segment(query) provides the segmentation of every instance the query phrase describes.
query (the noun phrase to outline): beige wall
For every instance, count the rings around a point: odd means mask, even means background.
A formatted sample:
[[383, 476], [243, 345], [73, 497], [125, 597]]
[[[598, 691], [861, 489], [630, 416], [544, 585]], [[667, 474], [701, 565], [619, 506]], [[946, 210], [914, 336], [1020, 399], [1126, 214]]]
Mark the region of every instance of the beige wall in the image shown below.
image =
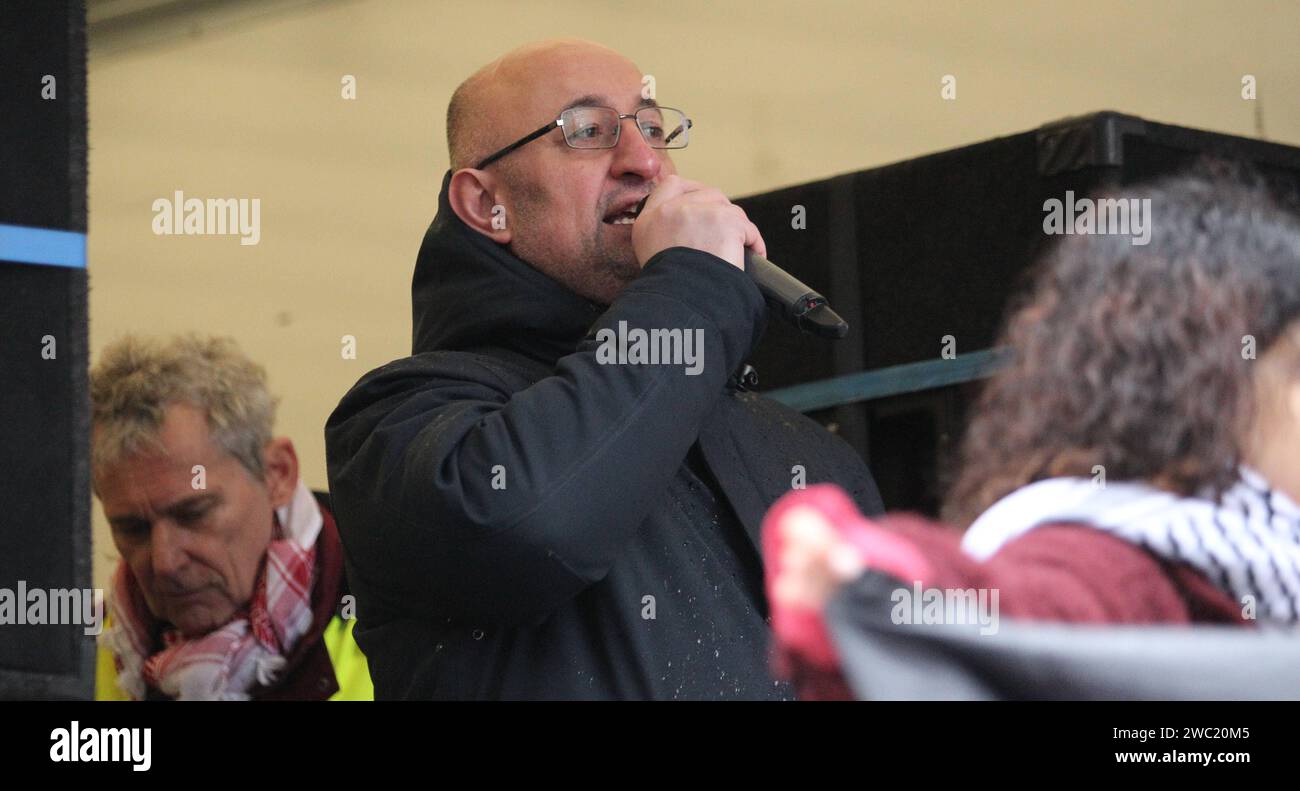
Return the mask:
[[[1300, 145], [1300, 3], [1086, 1], [1050, 3], [788, 2], [431, 2], [427, 0], [371, 1], [265, 5], [261, 11], [183, 21], [151, 31], [92, 35], [90, 68], [90, 204], [91, 340], [94, 353], [123, 332], [168, 333], [195, 329], [232, 336], [265, 367], [282, 402], [277, 430], [295, 440], [309, 485], [326, 487], [322, 425], [339, 398], [362, 373], [408, 352], [410, 266], [434, 209], [445, 158], [443, 117], [450, 92], [471, 70], [521, 42], [552, 36], [582, 36], [619, 48], [657, 79], [659, 100], [685, 108], [697, 122], [691, 148], [674, 156], [681, 172], [740, 196], [1032, 128], [1049, 119], [1112, 108], [1161, 121], [1245, 135], [1256, 135], [1256, 104], [1240, 98], [1241, 75], [1256, 75], [1264, 132], [1272, 140]], [[154, 236], [151, 203], [177, 190], [194, 197], [260, 197], [262, 234], [258, 246], [241, 246], [234, 237]], [[104, 584], [115, 553], [95, 502], [96, 584]], [[340, 98], [340, 79], [349, 73], [359, 81], [356, 101]], [[957, 101], [940, 100], [940, 78], [957, 76]], [[357, 360], [341, 359], [340, 337], [357, 337]]]

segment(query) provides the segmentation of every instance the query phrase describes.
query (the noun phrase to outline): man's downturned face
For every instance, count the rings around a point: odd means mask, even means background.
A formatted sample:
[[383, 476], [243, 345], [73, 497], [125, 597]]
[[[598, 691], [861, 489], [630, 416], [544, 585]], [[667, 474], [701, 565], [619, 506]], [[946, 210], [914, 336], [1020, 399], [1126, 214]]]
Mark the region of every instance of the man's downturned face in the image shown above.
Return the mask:
[[[205, 413], [184, 403], [169, 406], [160, 436], [165, 452], [141, 452], [99, 471], [96, 487], [112, 530], [114, 543], [139, 585], [151, 613], [189, 636], [199, 635], [226, 624], [252, 597], [254, 584], [274, 529], [274, 498], [268, 488], [210, 438]], [[204, 465], [206, 489], [194, 489], [194, 465]]]
[[[664, 177], [677, 172], [666, 150], [650, 148], [631, 119], [623, 119], [618, 146], [612, 149], [580, 150], [569, 148], [558, 128], [487, 167], [487, 171], [497, 170], [512, 235], [509, 248], [518, 256], [588, 299], [607, 304], [641, 271], [631, 245], [631, 226], [604, 223], [605, 216], [628, 200], [642, 198]], [[507, 55], [495, 75], [506, 84], [495, 83], [489, 112], [498, 122], [494, 150], [527, 134], [574, 104], [598, 104], [631, 114], [642, 105], [642, 72], [627, 59], [599, 47], [565, 44], [534, 51], [513, 60]]]

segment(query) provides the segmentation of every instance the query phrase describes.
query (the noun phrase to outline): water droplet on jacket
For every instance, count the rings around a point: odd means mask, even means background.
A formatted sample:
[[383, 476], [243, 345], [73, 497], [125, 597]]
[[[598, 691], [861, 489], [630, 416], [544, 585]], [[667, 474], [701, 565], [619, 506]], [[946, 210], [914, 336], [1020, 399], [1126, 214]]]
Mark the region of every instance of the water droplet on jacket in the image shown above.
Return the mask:
[[483, 630], [479, 629], [475, 629], [472, 634], [473, 640], [481, 640], [484, 636]]

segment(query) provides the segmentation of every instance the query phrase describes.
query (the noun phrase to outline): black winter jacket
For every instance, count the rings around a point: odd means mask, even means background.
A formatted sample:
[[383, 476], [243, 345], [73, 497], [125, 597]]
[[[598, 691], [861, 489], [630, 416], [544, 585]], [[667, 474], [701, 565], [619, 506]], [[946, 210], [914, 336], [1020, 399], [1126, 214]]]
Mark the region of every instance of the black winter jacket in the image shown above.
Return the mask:
[[[448, 206], [446, 174], [436, 217], [423, 240], [413, 280], [414, 354], [367, 373], [343, 398], [326, 425], [329, 480], [359, 620], [355, 636], [368, 657], [377, 697], [437, 699], [564, 698], [792, 698], [792, 690], [768, 673], [768, 632], [758, 532], [763, 512], [799, 478], [843, 485], [867, 514], [882, 511], [875, 483], [853, 449], [808, 418], [739, 386], [736, 373], [763, 330], [765, 301], [748, 276], [709, 253], [682, 247], [661, 251], [607, 309], [584, 300], [460, 221]], [[607, 364], [598, 353], [597, 331], [625, 328], [703, 330], [702, 363], [696, 376], [683, 364]]]

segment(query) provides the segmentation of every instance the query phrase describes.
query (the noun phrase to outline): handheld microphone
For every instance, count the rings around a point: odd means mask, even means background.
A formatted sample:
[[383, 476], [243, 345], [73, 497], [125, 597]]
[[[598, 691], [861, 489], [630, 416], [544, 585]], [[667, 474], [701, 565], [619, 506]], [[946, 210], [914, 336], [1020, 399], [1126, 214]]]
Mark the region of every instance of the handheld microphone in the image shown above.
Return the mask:
[[[746, 249], [744, 270], [754, 280], [770, 307], [801, 330], [822, 337], [842, 340], [847, 334], [850, 326], [831, 309], [825, 298], [765, 258]], [[645, 196], [634, 208], [634, 216], [639, 216], [649, 196]]]
[[765, 258], [747, 249], [745, 253], [745, 271], [752, 277], [769, 304], [781, 315], [800, 329], [820, 337], [842, 339], [848, 334], [849, 326], [828, 304], [824, 297]]

